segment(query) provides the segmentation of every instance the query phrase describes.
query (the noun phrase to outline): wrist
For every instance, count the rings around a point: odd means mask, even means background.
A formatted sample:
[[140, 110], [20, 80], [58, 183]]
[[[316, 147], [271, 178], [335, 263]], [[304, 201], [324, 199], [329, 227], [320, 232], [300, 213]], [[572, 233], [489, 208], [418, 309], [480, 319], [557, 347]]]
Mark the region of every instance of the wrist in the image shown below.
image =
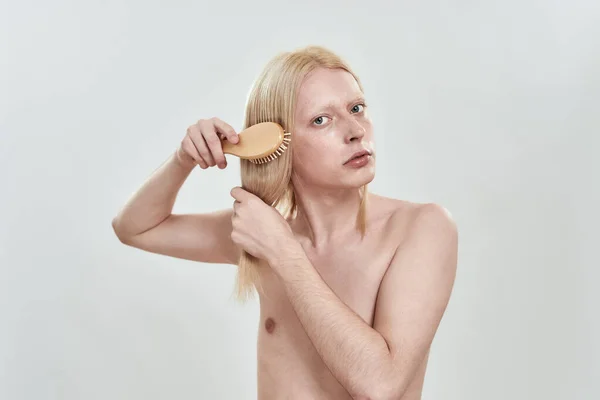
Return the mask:
[[174, 158], [178, 165], [182, 167], [187, 169], [191, 169], [195, 167], [197, 165], [194, 159], [182, 150], [181, 146], [179, 147], [178, 147], [175, 153]]
[[302, 246], [295, 238], [291, 238], [281, 241], [277, 249], [267, 261], [271, 267], [275, 269], [280, 268], [285, 268], [286, 265], [297, 262], [303, 259], [306, 255]]

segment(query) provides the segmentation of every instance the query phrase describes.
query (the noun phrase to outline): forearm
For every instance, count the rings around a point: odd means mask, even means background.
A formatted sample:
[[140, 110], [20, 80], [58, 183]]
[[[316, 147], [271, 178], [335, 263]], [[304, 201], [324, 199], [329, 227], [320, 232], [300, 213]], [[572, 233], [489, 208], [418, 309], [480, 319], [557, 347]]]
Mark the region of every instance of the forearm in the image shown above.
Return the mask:
[[132, 236], [146, 231], [156, 226], [170, 216], [178, 193], [183, 184], [196, 164], [190, 159], [186, 158], [177, 151], [172, 154], [160, 167], [156, 169], [146, 181], [131, 197], [113, 220], [112, 224], [116, 234], [120, 237]]
[[289, 299], [301, 323], [319, 354], [332, 373], [354, 398], [368, 398], [374, 384], [382, 388], [390, 381], [392, 365], [388, 347], [384, 338], [340, 300], [324, 281], [308, 259], [300, 246], [299, 249], [276, 261], [276, 271], [282, 281]]

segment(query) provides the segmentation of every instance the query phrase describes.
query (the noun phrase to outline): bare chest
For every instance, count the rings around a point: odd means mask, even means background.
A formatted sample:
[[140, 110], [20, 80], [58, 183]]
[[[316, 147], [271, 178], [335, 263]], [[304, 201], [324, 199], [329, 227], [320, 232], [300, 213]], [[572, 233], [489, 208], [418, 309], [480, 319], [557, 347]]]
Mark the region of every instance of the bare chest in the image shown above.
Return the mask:
[[[394, 241], [387, 239], [383, 233], [372, 233], [359, 242], [342, 244], [333, 249], [320, 254], [310, 248], [304, 247], [306, 253], [312, 265], [327, 285], [341, 300], [367, 323], [372, 326], [375, 304], [380, 284], [395, 251]], [[275, 315], [284, 320], [296, 317], [284, 291], [283, 283], [267, 266], [263, 271], [261, 278], [263, 286], [263, 291], [260, 295], [261, 311], [265, 314]]]
[[[283, 283], [266, 265], [261, 271], [260, 312], [260, 319], [257, 345], [259, 398], [266, 399], [286, 397], [288, 393], [296, 393], [297, 398], [332, 399], [350, 399], [348, 394], [331, 373], [320, 357], [306, 333], [287, 296]], [[306, 254], [323, 280], [342, 302], [352, 310], [370, 326], [372, 326], [379, 287], [395, 250], [394, 243], [385, 237], [383, 232], [375, 230], [358, 243], [351, 243], [338, 249], [320, 254], [305, 247]]]
[[[304, 328], [287, 296], [285, 284], [266, 264], [260, 271], [262, 287], [259, 291], [260, 307], [257, 347], [258, 399], [265, 400], [284, 398], [293, 399], [352, 399], [349, 394], [333, 375], [321, 358]], [[377, 206], [372, 206], [366, 237], [355, 236], [341, 241], [325, 250], [316, 250], [309, 244], [303, 244], [306, 255], [323, 281], [341, 301], [372, 328], [380, 285], [395, 253], [406, 232], [405, 227], [411, 211], [395, 214], [396, 219], [390, 217], [397, 204], [379, 199]], [[422, 377], [422, 373], [417, 376], [411, 393], [417, 393]], [[319, 321], [324, 329], [328, 329], [327, 321]], [[420, 398], [417, 394], [405, 398]]]

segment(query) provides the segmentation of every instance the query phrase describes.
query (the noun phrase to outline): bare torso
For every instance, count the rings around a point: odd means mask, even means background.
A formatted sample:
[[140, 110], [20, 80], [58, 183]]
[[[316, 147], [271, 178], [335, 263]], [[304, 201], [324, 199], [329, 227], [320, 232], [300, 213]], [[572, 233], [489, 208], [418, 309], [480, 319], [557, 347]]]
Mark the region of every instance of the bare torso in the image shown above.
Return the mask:
[[[350, 395], [331, 373], [315, 349], [297, 317], [278, 277], [268, 268], [261, 268], [261, 282], [264, 290], [259, 291], [260, 307], [260, 320], [257, 345], [258, 400], [292, 399], [313, 400], [351, 399]], [[370, 326], [373, 326], [376, 299], [381, 281], [412, 217], [420, 205], [370, 194], [368, 209], [367, 234], [362, 242], [358, 233], [350, 239], [346, 239], [326, 250], [315, 252], [305, 240], [298, 236], [311, 262], [334, 293]], [[428, 356], [425, 358], [402, 400], [420, 400]], [[296, 232], [292, 223], [292, 230]]]

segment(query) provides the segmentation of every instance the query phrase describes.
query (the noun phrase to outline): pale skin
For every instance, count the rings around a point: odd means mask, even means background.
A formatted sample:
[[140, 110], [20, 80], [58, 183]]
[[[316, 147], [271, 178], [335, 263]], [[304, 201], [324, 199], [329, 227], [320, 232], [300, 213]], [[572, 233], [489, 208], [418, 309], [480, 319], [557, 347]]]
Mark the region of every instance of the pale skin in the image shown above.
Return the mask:
[[[112, 222], [116, 232], [123, 243], [152, 252], [198, 261], [234, 264], [242, 249], [262, 259], [260, 300], [261, 322], [258, 337], [258, 399], [420, 399], [430, 347], [449, 300], [456, 273], [458, 238], [456, 225], [447, 211], [437, 204], [421, 204], [368, 194], [367, 234], [363, 240], [354, 225], [360, 198], [358, 188], [372, 180], [376, 171], [372, 124], [360, 89], [350, 74], [340, 70], [317, 69], [307, 77], [300, 88], [295, 118], [293, 180], [299, 205], [298, 217], [287, 220], [257, 197], [238, 187], [232, 189], [233, 207], [208, 214], [172, 215], [171, 210], [177, 192], [196, 164], [203, 169], [223, 163], [222, 154], [201, 149], [196, 153], [185, 151], [187, 135], [177, 153], [159, 168]], [[343, 164], [356, 150], [368, 149], [373, 155], [362, 168], [351, 168]], [[220, 121], [214, 131], [235, 141], [233, 129]]]

